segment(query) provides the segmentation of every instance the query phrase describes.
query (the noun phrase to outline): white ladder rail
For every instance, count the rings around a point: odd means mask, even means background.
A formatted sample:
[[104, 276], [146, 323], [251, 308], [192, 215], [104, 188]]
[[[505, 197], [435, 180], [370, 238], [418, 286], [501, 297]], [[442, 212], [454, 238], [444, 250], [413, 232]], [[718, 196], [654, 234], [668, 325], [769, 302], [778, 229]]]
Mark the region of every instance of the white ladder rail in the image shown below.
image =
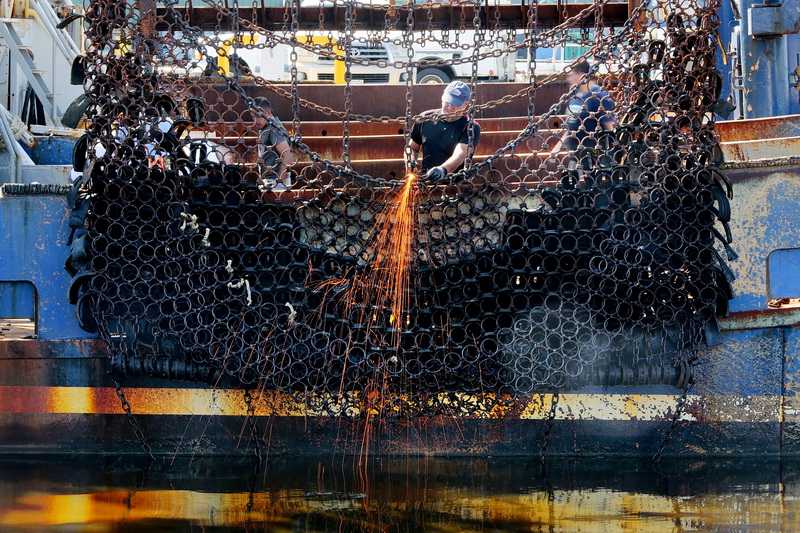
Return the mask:
[[8, 157], [9, 163], [9, 173], [13, 178], [12, 184], [21, 182], [21, 167], [24, 159], [23, 156], [24, 152], [14, 136], [8, 117], [10, 115], [3, 105], [0, 103], [0, 135], [4, 142], [7, 151], [11, 152]]
[[51, 4], [46, 0], [30, 0], [30, 5], [34, 10], [38, 16], [42, 24], [50, 34], [59, 49], [70, 65], [76, 56], [80, 55], [80, 49], [66, 30], [57, 28], [59, 20]]
[[0, 34], [6, 43], [8, 49], [14, 61], [24, 72], [34, 92], [40, 100], [44, 110], [55, 126], [60, 127], [61, 122], [59, 117], [60, 113], [55, 104], [52, 91], [50, 91], [42, 75], [42, 71], [37, 68], [28, 52], [29, 48], [23, 44], [13, 25], [13, 19], [0, 19]]

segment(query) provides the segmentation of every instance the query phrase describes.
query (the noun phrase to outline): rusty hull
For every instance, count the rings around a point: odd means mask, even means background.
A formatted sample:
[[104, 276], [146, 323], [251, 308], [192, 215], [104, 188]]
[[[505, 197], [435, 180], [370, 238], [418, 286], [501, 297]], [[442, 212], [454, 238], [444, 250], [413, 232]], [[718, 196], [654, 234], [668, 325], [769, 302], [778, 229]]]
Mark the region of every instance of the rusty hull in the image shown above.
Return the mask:
[[[731, 227], [740, 259], [729, 264], [737, 277], [730, 318], [721, 320], [726, 343], [701, 352], [696, 384], [668, 442], [664, 454], [688, 456], [729, 455], [797, 455], [800, 451], [800, 407], [796, 398], [800, 385], [800, 341], [797, 310], [766, 309], [766, 257], [774, 249], [796, 247], [800, 239], [798, 168], [784, 164], [730, 168], [728, 174], [735, 187]], [[69, 279], [62, 266], [67, 252], [68, 219], [65, 198], [58, 196], [0, 197], [0, 232], [5, 244], [0, 263], [0, 280], [32, 280], [38, 289], [39, 339], [0, 341], [0, 453], [143, 453], [107, 372], [110, 367], [106, 346], [79, 329], [66, 296]], [[458, 413], [426, 419], [354, 421], [316, 411], [301, 399], [275, 393], [256, 397], [256, 431], [269, 454], [370, 453], [378, 454], [511, 455], [537, 456], [546, 443], [548, 454], [568, 456], [621, 455], [652, 456], [669, 432], [680, 394], [667, 386], [617, 388], [589, 387], [560, 395], [551, 426], [548, 421], [553, 395], [535, 395], [481, 416]], [[254, 449], [247, 424], [244, 392], [224, 386], [130, 377], [121, 382], [139, 428], [155, 452], [165, 454], [252, 454]]]
[[[283, 7], [263, 7], [237, 10], [238, 18], [231, 16], [219, 17], [219, 11], [212, 7], [194, 6], [190, 3], [184, 8], [176, 8], [177, 12], [191, 25], [207, 30], [228, 30], [243, 23], [250, 23], [272, 31], [280, 31], [285, 28], [288, 9]], [[439, 4], [432, 7], [414, 7], [413, 21], [426, 21], [415, 25], [419, 29], [457, 29], [463, 24], [468, 29], [473, 28], [474, 9], [466, 6]], [[574, 27], [583, 27], [587, 22], [595, 23], [595, 14], [592, 10], [593, 3], [559, 3], [538, 5], [536, 10], [537, 24], [541, 28], [553, 27], [575, 17]], [[299, 7], [297, 19], [299, 29], [323, 31], [339, 29], [346, 19], [346, 8], [342, 6], [324, 6], [315, 7]], [[525, 29], [529, 9], [524, 4], [518, 5], [494, 5], [480, 12], [481, 27]], [[357, 9], [356, 18], [353, 24], [354, 30], [373, 29], [377, 22], [383, 25], [388, 15], [394, 30], [404, 30], [407, 26], [407, 10], [394, 9], [389, 6], [362, 6]], [[623, 26], [628, 20], [633, 4], [628, 2], [607, 2], [598, 15], [606, 26]], [[157, 30], [166, 31], [176, 24], [171, 12], [165, 8], [157, 8], [159, 22], [156, 26]], [[583, 17], [577, 16], [585, 12]]]
[[[0, 343], [0, 453], [143, 453], [108, 374], [109, 362], [102, 342], [95, 340], [20, 340]], [[458, 455], [498, 455], [537, 456], [545, 443], [553, 395], [535, 395], [481, 416], [461, 413], [424, 419], [400, 420], [350, 420], [317, 411], [301, 399], [278, 393], [254, 394], [255, 417], [262, 448], [273, 454], [313, 455], [335, 452], [351, 454]], [[773, 328], [764, 330], [728, 331], [729, 343], [704, 355], [697, 393], [691, 395], [667, 449], [667, 455], [783, 454], [795, 452], [794, 426], [782, 412], [780, 378], [783, 338], [796, 336], [796, 329]], [[151, 378], [127, 378], [122, 383], [137, 424], [156, 454], [251, 454], [254, 450], [246, 420], [247, 408], [243, 390], [188, 382], [172, 382]], [[594, 387], [559, 395], [547, 453], [566, 456], [621, 455], [653, 455], [670, 425], [679, 396], [678, 390], [665, 387], [615, 388]]]

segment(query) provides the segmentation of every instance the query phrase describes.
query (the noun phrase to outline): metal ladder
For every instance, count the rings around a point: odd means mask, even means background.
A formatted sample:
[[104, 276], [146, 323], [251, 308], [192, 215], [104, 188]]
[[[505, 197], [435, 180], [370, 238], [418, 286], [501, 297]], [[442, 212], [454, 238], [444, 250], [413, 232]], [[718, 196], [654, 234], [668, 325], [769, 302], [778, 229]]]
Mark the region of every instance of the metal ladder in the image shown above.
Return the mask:
[[0, 19], [0, 33], [6, 44], [12, 58], [22, 70], [36, 95], [41, 102], [45, 113], [49, 116], [55, 126], [61, 127], [60, 112], [55, 105], [52, 91], [48, 87], [42, 75], [43, 71], [37, 68], [29, 52], [30, 47], [23, 44], [15, 28], [13, 19]]

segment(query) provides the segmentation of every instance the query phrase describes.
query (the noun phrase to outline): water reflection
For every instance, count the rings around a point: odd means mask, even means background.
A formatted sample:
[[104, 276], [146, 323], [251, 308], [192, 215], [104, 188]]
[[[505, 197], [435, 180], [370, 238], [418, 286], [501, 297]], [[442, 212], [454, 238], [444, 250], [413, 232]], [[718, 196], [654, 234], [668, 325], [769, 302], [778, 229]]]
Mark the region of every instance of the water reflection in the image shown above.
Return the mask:
[[0, 531], [233, 531], [396, 532], [525, 531], [638, 532], [713, 531], [782, 531], [795, 530], [797, 464], [770, 460], [729, 460], [689, 461], [663, 460], [659, 472], [646, 460], [598, 459], [579, 461], [553, 460], [543, 468], [541, 462], [512, 459], [372, 458], [363, 460], [340, 458], [273, 459], [259, 467], [249, 460], [225, 458], [182, 459], [149, 464], [137, 458], [47, 458], [14, 457], [0, 459]]

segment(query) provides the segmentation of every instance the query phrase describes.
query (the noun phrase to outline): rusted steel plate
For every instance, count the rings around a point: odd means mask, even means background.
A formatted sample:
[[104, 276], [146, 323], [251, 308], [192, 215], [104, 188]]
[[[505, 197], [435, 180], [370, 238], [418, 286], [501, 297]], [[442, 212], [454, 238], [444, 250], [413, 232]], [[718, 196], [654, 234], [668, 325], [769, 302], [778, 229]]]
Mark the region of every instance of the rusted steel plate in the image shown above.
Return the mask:
[[[402, 109], [398, 112], [398, 102], [406, 102], [406, 85], [350, 85], [352, 113], [372, 116], [376, 118], [397, 119], [403, 114]], [[529, 100], [526, 90], [530, 87], [530, 83], [515, 83], [494, 82], [478, 84], [475, 92], [476, 104], [487, 104], [521, 92], [521, 96], [482, 110], [476, 115], [476, 119], [512, 117], [527, 117]], [[190, 89], [191, 93], [209, 103], [224, 103], [226, 111], [222, 112], [221, 120], [234, 122], [243, 117], [249, 118], [247, 103], [236, 91], [229, 89], [224, 83]], [[271, 101], [274, 114], [285, 122], [290, 122], [293, 118], [290, 84], [257, 85], [250, 83], [242, 83], [241, 88], [248, 97], [265, 96]], [[333, 110], [341, 112], [346, 108], [345, 103], [346, 96], [343, 85], [301, 83], [298, 87], [299, 98], [312, 102], [322, 103]], [[413, 85], [413, 111], [418, 113], [430, 109], [440, 109], [442, 92], [445, 86], [440, 84]], [[540, 115], [558, 101], [569, 88], [566, 82], [555, 82], [536, 88], [534, 104]], [[322, 121], [340, 121], [341, 116], [335, 116], [301, 105], [298, 118], [301, 122]], [[376, 98], [376, 90], [379, 86], [381, 95]], [[355, 127], [357, 121], [351, 121]]]
[[[345, 454], [468, 455], [538, 456], [548, 430], [548, 420], [458, 418], [439, 416], [423, 420], [408, 420], [365, 426], [363, 422], [353, 422], [334, 417], [297, 416], [287, 417], [274, 415], [255, 418], [258, 433], [263, 436], [262, 450], [269, 450], [270, 455], [308, 455], [337, 452]], [[0, 413], [0, 453], [143, 453], [125, 414]], [[245, 416], [153, 415], [138, 414], [136, 418], [139, 427], [155, 453], [171, 455], [253, 455], [253, 445], [248, 436]], [[670, 425], [670, 420], [556, 420], [552, 426], [548, 451], [552, 455], [586, 456], [599, 455], [652, 456]], [[780, 421], [735, 422], [725, 421], [713, 422], [680, 420], [665, 455], [693, 456], [715, 454], [777, 455], [780, 451]], [[136, 404], [132, 403], [133, 413], [137, 412]]]
[[731, 313], [729, 317], [719, 319], [719, 323], [722, 330], [741, 330], [760, 329], [780, 327], [795, 327], [800, 325], [800, 309], [764, 309], [760, 310], [744, 311]]
[[[399, 158], [404, 153], [405, 137], [399, 134], [387, 135], [353, 136], [348, 138], [349, 153], [352, 160], [366, 160]], [[304, 136], [303, 141], [309, 149], [317, 153], [322, 157], [329, 160], [338, 160], [342, 159], [344, 138], [340, 136]], [[504, 147], [511, 141], [518, 137], [519, 131], [489, 131], [481, 133], [479, 143], [476, 150], [476, 156], [487, 156], [493, 154], [499, 149]], [[537, 136], [526, 139], [519, 146], [523, 151], [530, 152], [536, 150], [546, 151], [553, 147], [558, 141], [560, 132], [544, 130]], [[241, 149], [255, 146], [257, 139], [252, 136], [229, 139], [212, 138], [214, 142], [220, 144]]]
[[720, 143], [724, 156], [725, 162], [746, 162], [774, 160], [800, 156], [800, 136], [796, 137], [766, 138], [759, 140], [755, 140], [735, 142], [724, 142]]
[[[125, 414], [113, 387], [94, 387], [0, 386], [0, 414], [17, 413], [105, 414]], [[139, 415], [183, 416], [246, 416], [247, 410], [244, 391], [239, 389], [193, 388], [146, 388], [130, 387], [125, 389], [126, 397]], [[680, 394], [627, 394], [613, 393], [591, 394], [569, 393], [559, 395], [555, 411], [555, 420], [659, 421], [669, 420]], [[723, 403], [692, 395], [680, 419], [686, 421], [705, 421], [767, 422], [779, 420], [777, 397], [763, 396], [731, 397]], [[252, 393], [256, 416], [306, 417], [335, 417], [336, 413], [317, 410], [285, 393], [267, 391]], [[496, 419], [547, 420], [553, 403], [553, 395], [548, 393], [519, 400], [516, 405], [504, 408], [498, 407], [487, 413], [470, 415], [454, 413], [455, 417]]]
[[[350, 136], [399, 135], [403, 135], [405, 129], [404, 124], [391, 122], [374, 122], [368, 123], [352, 122], [347, 125]], [[221, 137], [237, 138], [241, 136], [255, 135], [255, 129], [251, 121], [244, 120], [236, 122], [227, 122], [215, 124], [207, 130], [201, 129], [192, 130], [193, 136], [202, 137], [205, 132]], [[498, 131], [513, 132], [519, 132], [527, 128], [530, 122], [527, 117], [488, 117], [475, 119], [480, 125], [482, 133]], [[299, 130], [303, 137], [341, 137], [343, 133], [343, 124], [339, 121], [308, 121], [300, 123]], [[540, 126], [540, 132], [555, 129], [561, 129], [562, 121], [559, 115], [552, 119], [544, 122]], [[282, 117], [284, 127], [291, 133], [295, 133], [291, 117]], [[539, 117], [533, 119], [538, 122]]]
[[[513, 182], [503, 179], [504, 170], [512, 168], [518, 169], [524, 165], [528, 166], [530, 174], [525, 176], [525, 183], [533, 187], [543, 184], [548, 184], [553, 181], [550, 172], [555, 172], [561, 163], [560, 159], [567, 157], [567, 153], [558, 154], [556, 158], [549, 158], [549, 152], [532, 153], [528, 152], [518, 153], [510, 158], [504, 158], [495, 164], [495, 170], [488, 174], [486, 180], [496, 183], [502, 183], [506, 187], [513, 188], [519, 182]], [[391, 159], [360, 159], [351, 161], [351, 168], [360, 174], [380, 178], [393, 180], [404, 176], [406, 171], [405, 159], [398, 157]], [[299, 180], [304, 180], [303, 169], [311, 165], [302, 161], [295, 164], [293, 168], [300, 174]], [[330, 182], [334, 176], [327, 176], [326, 174], [321, 174], [318, 178], [323, 184]], [[487, 156], [483, 155], [478, 155], [472, 158], [473, 163], [477, 164], [485, 160]], [[331, 162], [339, 166], [345, 166], [342, 160]], [[540, 168], [541, 163], [547, 159], [547, 168]]]
[[800, 115], [786, 115], [788, 116], [722, 121], [716, 122], [716, 130], [721, 142], [738, 142], [743, 141], [771, 139], [785, 137], [795, 137], [800, 136]]
[[[430, 7], [414, 7], [415, 29], [454, 29], [462, 26], [472, 30], [475, 11], [474, 6], [441, 4]], [[538, 5], [536, 12], [538, 29], [553, 27], [586, 11], [587, 16], [574, 20], [574, 27], [595, 23], [595, 14], [590, 10], [592, 3], [554, 3]], [[339, 30], [346, 17], [346, 7], [341, 6], [301, 7], [298, 11], [299, 30]], [[356, 9], [353, 30], [384, 29], [388, 10], [393, 30], [403, 30], [407, 28], [407, 10], [363, 6]], [[481, 28], [524, 29], [528, 23], [527, 7], [523, 5], [502, 5], [480, 10]], [[175, 9], [192, 25], [207, 30], [231, 31], [237, 21], [230, 17], [220, 17], [218, 9], [210, 7], [190, 7]], [[268, 30], [279, 31], [286, 28], [289, 9], [282, 7], [261, 7], [238, 10], [239, 19], [251, 22]], [[625, 25], [629, 16], [629, 2], [608, 2], [600, 11], [599, 17], [603, 26], [610, 27]], [[162, 31], [170, 29], [174, 23], [171, 12], [165, 8], [157, 8], [159, 22], [155, 29]]]

